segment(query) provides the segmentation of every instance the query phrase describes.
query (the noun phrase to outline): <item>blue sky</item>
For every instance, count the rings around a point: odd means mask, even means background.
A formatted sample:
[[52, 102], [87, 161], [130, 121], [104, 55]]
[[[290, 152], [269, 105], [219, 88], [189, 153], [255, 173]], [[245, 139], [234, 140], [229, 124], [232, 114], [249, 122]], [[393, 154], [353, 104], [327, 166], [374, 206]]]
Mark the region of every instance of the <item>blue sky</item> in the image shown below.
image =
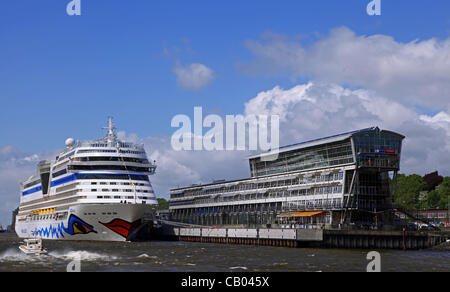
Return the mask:
[[11, 0], [0, 2], [0, 185], [0, 196], [5, 203], [0, 206], [0, 223], [9, 220], [11, 211], [18, 203], [18, 182], [32, 174], [38, 159], [49, 159], [64, 147], [64, 141], [69, 137], [84, 140], [100, 138], [108, 116], [113, 116], [123, 138], [145, 143], [151, 158], [157, 160], [158, 168], [153, 183], [158, 196], [166, 197], [170, 188], [224, 178], [239, 178], [249, 175], [244, 153], [177, 153], [170, 149], [171, 119], [178, 114], [192, 115], [195, 106], [202, 106], [204, 114], [279, 114], [284, 117], [281, 123], [281, 144], [289, 144], [376, 125], [407, 135], [402, 156], [402, 172], [423, 174], [436, 170], [445, 175], [450, 174], [450, 0], [382, 0], [382, 16], [367, 16], [366, 7], [370, 0], [283, 0], [235, 1], [201, 0], [167, 1], [132, 0], [126, 1], [82, 0], [82, 16], [68, 16], [65, 9], [70, 0]]
[[[369, 0], [321, 1], [123, 1], [82, 0], [82, 16], [70, 17], [64, 12], [69, 1], [55, 0], [25, 1], [2, 1], [0, 8], [0, 98], [2, 102], [0, 122], [5, 125], [0, 132], [0, 144], [12, 144], [27, 152], [57, 148], [67, 136], [96, 138], [107, 115], [115, 116], [121, 128], [144, 136], [171, 133], [170, 120], [177, 113], [192, 113], [193, 106], [200, 105], [213, 112], [242, 113], [244, 102], [258, 93], [278, 85], [288, 87], [297, 84], [285, 76], [251, 76], [237, 72], [236, 64], [250, 60], [252, 56], [244, 46], [245, 40], [258, 38], [261, 34], [268, 31], [291, 36], [304, 35], [306, 43], [336, 27], [346, 26], [358, 34], [387, 34], [404, 43], [416, 39], [447, 38], [449, 33], [449, 1], [434, 1], [432, 6], [426, 1], [382, 0], [382, 17], [369, 17], [364, 9]], [[216, 72], [216, 78], [210, 86], [196, 91], [185, 90], [177, 86], [173, 68], [177, 61], [184, 64], [195, 62], [206, 64]], [[164, 53], [165, 48], [169, 50], [170, 56]]]

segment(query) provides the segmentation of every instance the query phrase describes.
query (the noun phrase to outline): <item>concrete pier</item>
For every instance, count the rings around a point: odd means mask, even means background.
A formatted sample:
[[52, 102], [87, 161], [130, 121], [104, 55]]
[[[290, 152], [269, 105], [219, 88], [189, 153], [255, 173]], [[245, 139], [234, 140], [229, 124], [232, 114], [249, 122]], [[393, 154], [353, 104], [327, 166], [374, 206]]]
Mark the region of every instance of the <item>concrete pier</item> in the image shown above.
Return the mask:
[[277, 246], [282, 247], [313, 247], [332, 248], [395, 249], [412, 250], [429, 248], [440, 244], [446, 240], [447, 235], [435, 232], [401, 231], [347, 230], [296, 229], [265, 229], [267, 228], [253, 229], [221, 228], [190, 228], [174, 227], [170, 229], [166, 229], [166, 236], [170, 235], [172, 239], [181, 241], [211, 243], [247, 245]]

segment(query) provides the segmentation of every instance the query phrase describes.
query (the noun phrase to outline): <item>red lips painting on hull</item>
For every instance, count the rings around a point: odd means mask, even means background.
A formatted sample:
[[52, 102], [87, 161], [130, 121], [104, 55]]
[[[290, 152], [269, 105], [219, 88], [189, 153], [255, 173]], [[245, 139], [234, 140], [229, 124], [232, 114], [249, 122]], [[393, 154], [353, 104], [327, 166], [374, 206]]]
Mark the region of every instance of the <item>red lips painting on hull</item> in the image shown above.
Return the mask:
[[128, 237], [135, 229], [141, 225], [141, 219], [137, 220], [132, 223], [126, 221], [121, 219], [114, 219], [108, 223], [106, 223], [98, 222], [100, 223], [111, 230], [124, 237], [124, 238], [128, 238]]

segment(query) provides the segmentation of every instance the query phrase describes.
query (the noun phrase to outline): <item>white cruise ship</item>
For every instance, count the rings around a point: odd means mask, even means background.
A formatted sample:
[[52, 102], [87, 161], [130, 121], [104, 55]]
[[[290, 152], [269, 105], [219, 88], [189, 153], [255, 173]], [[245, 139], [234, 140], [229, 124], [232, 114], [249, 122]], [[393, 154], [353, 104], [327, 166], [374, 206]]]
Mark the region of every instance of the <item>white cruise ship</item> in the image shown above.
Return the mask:
[[61, 240], [132, 241], [145, 221], [153, 218], [158, 204], [149, 178], [155, 171], [156, 167], [155, 163], [148, 160], [143, 146], [118, 140], [112, 118], [109, 118], [108, 134], [104, 138], [93, 141], [76, 142], [73, 138], [66, 139], [66, 149], [58, 155], [54, 161], [42, 161], [38, 164], [36, 173], [21, 184], [19, 212], [16, 217], [15, 230], [20, 238], [37, 238]]

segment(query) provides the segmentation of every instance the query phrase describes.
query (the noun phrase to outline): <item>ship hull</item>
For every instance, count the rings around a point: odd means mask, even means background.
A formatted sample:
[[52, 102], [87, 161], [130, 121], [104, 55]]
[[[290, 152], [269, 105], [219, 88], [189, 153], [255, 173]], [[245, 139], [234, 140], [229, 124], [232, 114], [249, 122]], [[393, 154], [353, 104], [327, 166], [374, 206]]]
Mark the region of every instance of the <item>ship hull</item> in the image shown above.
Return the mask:
[[15, 228], [17, 235], [21, 238], [39, 238], [51, 240], [97, 241], [134, 241], [137, 233], [147, 220], [154, 218], [155, 206], [144, 204], [79, 204], [81, 205], [71, 207], [66, 218], [57, 218], [35, 221], [16, 222]]

